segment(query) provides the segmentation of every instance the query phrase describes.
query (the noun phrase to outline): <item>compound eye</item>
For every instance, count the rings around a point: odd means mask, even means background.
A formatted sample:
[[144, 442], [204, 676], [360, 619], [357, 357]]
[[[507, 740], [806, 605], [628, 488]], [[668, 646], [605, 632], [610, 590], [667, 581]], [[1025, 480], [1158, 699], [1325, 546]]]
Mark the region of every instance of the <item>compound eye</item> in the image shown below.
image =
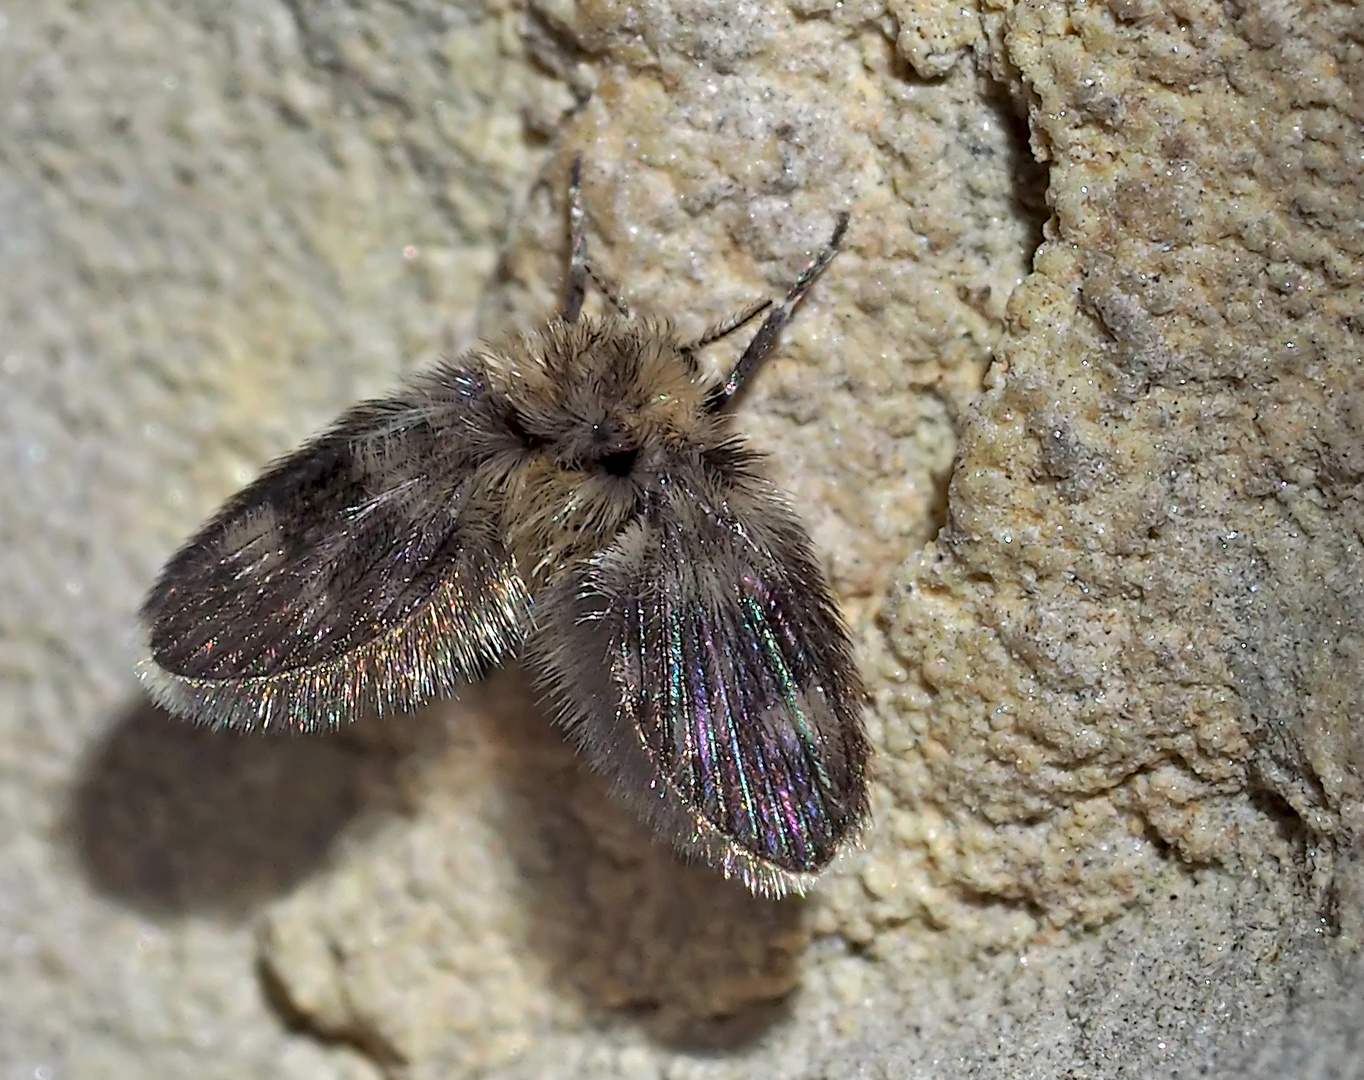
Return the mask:
[[634, 469], [639, 453], [638, 448], [628, 448], [607, 453], [598, 459], [599, 466], [609, 475], [620, 478], [628, 477]]
[[505, 418], [506, 427], [523, 445], [527, 450], [537, 450], [542, 448], [547, 444], [548, 440], [527, 430], [524, 419], [514, 410], [508, 413]]

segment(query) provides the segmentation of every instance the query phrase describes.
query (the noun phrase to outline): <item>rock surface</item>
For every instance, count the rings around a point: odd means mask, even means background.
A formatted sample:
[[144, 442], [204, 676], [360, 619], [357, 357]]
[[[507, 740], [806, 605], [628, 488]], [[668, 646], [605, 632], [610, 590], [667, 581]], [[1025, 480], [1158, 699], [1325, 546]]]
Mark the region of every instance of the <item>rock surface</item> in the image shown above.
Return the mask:
[[[1364, 22], [1356, 8], [1112, 0], [1104, 4], [657, 0], [187, 4], [52, 1], [0, 13], [0, 427], [11, 455], [0, 486], [0, 1077], [547, 1077], [1347, 1075], [1358, 1072], [1361, 787], [1364, 483]], [[511, 670], [416, 717], [318, 739], [267, 739], [197, 731], [154, 712], [132, 685], [133, 610], [161, 560], [220, 499], [355, 398], [383, 391], [396, 373], [551, 311], [564, 254], [562, 184], [572, 152], [583, 151], [594, 256], [636, 307], [696, 330], [787, 283], [844, 208], [854, 216], [846, 246], [743, 401], [741, 420], [810, 524], [864, 655], [878, 755], [875, 826], [808, 899], [766, 902], [670, 857], [581, 769]]]

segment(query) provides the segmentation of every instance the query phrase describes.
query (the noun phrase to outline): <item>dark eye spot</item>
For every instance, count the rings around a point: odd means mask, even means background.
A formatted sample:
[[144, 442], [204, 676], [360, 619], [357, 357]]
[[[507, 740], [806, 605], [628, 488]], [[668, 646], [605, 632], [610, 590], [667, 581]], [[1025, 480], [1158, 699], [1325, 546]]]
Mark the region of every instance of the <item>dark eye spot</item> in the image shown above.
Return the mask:
[[638, 456], [638, 448], [629, 448], [608, 453], [598, 459], [598, 463], [603, 470], [612, 476], [621, 478], [629, 476], [635, 466]]
[[507, 429], [528, 449], [539, 449], [545, 446], [548, 440], [541, 436], [536, 435], [528, 431], [522, 418], [517, 412], [513, 411], [506, 414], [505, 421]]

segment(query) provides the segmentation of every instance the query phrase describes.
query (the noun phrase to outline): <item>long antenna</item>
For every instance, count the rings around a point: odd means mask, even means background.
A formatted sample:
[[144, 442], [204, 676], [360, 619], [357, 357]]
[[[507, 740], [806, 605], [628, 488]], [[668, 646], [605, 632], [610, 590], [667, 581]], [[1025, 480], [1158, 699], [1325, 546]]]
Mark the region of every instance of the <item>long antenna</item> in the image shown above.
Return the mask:
[[837, 253], [847, 229], [850, 218], [848, 212], [840, 212], [837, 217], [834, 231], [827, 245], [805, 268], [793, 283], [784, 300], [770, 312], [735, 365], [725, 383], [712, 392], [707, 403], [709, 411], [718, 411], [730, 401], [762, 362], [772, 351], [779, 335], [791, 318], [793, 311]]
[[580, 153], [575, 155], [571, 164], [567, 195], [570, 241], [569, 267], [565, 284], [562, 316], [565, 322], [572, 323], [578, 320], [583, 304], [589, 279], [623, 318], [629, 319], [633, 316], [628, 306], [621, 298], [613, 286], [594, 269], [587, 256], [586, 217], [583, 205], [581, 181], [582, 157]]

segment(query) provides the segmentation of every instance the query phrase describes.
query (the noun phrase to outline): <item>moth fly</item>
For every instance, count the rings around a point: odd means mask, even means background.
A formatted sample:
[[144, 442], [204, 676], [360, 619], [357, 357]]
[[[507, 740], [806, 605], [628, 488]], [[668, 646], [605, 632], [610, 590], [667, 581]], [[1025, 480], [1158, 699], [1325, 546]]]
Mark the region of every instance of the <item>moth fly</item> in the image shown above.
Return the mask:
[[[777, 304], [757, 304], [689, 342], [663, 322], [635, 318], [588, 262], [578, 159], [569, 185], [570, 256], [562, 312], [537, 331], [498, 340], [408, 379], [393, 396], [359, 404], [233, 497], [170, 559], [140, 610], [148, 655], [139, 672], [153, 700], [170, 712], [213, 726], [311, 731], [336, 726], [364, 711], [407, 711], [519, 654], [567, 733], [658, 836], [765, 895], [802, 891], [867, 817], [867, 744], [860, 715], [864, 696], [848, 636], [803, 527], [765, 474], [763, 459], [735, 433], [730, 404], [839, 248], [849, 217], [840, 213], [831, 238]], [[719, 382], [698, 362], [701, 351], [768, 313], [728, 376]], [[581, 312], [589, 281], [615, 309], [601, 318]]]

